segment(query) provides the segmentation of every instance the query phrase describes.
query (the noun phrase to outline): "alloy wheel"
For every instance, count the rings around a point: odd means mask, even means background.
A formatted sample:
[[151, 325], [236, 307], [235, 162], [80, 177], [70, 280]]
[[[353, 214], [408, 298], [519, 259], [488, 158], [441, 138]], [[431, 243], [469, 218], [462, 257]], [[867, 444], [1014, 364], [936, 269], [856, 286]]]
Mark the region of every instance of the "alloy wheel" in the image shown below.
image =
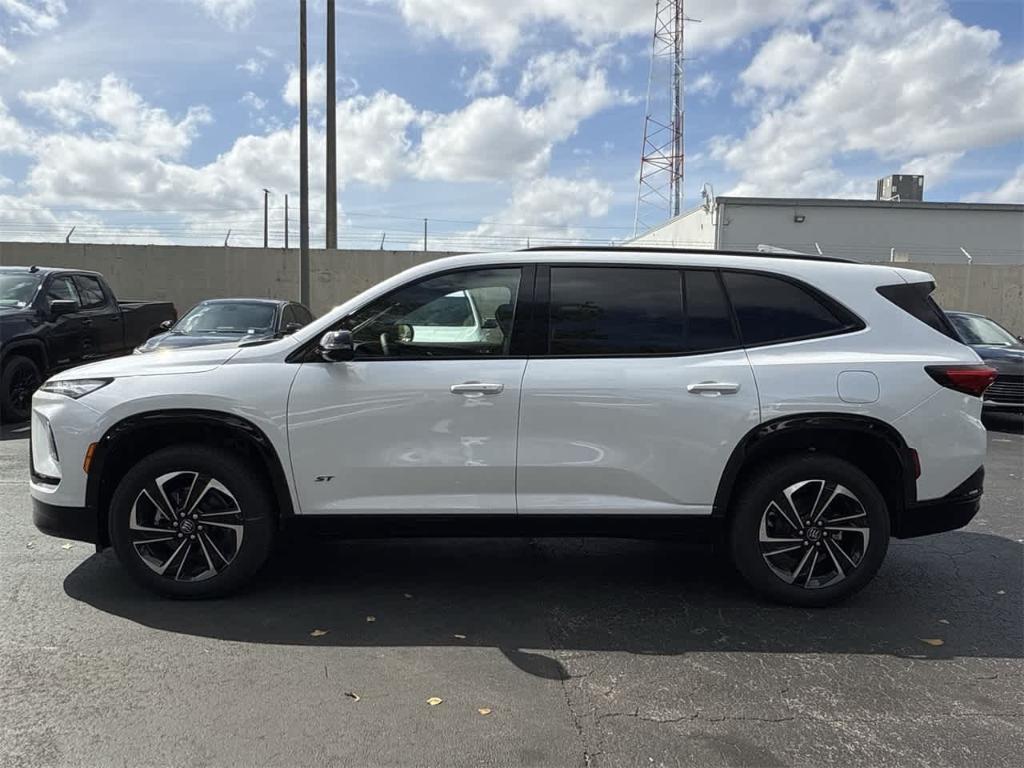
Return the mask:
[[244, 521], [241, 508], [234, 495], [216, 478], [193, 471], [178, 471], [159, 476], [140, 491], [133, 503], [129, 520], [129, 541], [140, 559], [156, 574], [175, 581], [204, 581], [217, 575], [230, 565], [240, 550], [244, 532]]
[[772, 572], [785, 583], [808, 589], [818, 589], [833, 586], [847, 579], [862, 563], [870, 542], [870, 530], [867, 512], [858, 497], [843, 485], [821, 479], [800, 481], [785, 488], [769, 502], [762, 515], [759, 530], [759, 546], [762, 557]]
[[10, 386], [10, 403], [17, 413], [28, 413], [31, 405], [32, 396], [41, 383], [39, 376], [31, 365], [26, 365], [14, 372]]

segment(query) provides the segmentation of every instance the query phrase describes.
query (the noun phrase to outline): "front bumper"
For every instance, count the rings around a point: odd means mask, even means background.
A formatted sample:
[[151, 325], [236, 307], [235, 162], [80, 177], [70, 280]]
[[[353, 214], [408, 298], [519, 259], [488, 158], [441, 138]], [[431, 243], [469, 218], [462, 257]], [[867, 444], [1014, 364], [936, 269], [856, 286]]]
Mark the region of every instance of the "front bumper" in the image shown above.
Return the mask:
[[892, 535], [897, 538], [911, 538], [959, 529], [970, 523], [980, 509], [980, 503], [983, 492], [984, 474], [984, 467], [981, 467], [963, 483], [947, 495], [939, 499], [909, 505], [902, 511], [893, 524]]
[[84, 507], [67, 507], [52, 505], [33, 497], [33, 522], [40, 531], [51, 536], [96, 544], [99, 540], [98, 517], [95, 511]]

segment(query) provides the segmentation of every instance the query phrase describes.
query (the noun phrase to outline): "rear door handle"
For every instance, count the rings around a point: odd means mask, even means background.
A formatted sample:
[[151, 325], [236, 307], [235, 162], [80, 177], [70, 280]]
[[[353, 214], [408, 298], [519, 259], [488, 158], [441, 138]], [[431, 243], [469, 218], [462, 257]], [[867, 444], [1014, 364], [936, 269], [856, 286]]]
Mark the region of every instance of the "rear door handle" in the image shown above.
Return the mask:
[[466, 383], [452, 385], [449, 390], [454, 394], [497, 394], [502, 392], [504, 388], [503, 384], [494, 383], [464, 382]]
[[691, 393], [703, 395], [716, 396], [724, 394], [735, 394], [739, 391], [740, 387], [739, 383], [706, 381], [687, 385], [687, 391]]

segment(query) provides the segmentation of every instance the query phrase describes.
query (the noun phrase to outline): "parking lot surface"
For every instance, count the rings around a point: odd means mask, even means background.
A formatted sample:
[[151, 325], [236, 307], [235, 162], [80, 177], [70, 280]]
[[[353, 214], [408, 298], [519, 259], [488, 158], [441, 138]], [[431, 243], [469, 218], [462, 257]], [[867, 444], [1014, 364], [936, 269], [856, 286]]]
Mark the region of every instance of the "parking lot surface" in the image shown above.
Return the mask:
[[181, 603], [159, 599], [132, 584], [109, 553], [43, 536], [31, 524], [25, 431], [8, 428], [0, 444], [0, 762], [4, 766], [85, 765], [549, 766], [1012, 765], [1024, 751], [1024, 439], [1020, 417], [990, 419], [986, 494], [982, 511], [966, 530], [893, 544], [878, 578], [853, 600], [834, 608], [812, 611], [770, 605], [754, 598], [719, 557], [689, 543], [581, 539], [421, 540], [295, 542], [281, 550], [253, 588], [226, 600]]

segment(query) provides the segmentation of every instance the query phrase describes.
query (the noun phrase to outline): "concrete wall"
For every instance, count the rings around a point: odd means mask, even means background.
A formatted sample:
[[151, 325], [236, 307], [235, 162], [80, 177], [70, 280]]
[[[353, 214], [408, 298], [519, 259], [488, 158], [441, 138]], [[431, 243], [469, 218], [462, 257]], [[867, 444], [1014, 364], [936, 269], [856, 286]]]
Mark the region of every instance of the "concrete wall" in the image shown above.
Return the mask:
[[659, 247], [699, 248], [710, 249], [715, 247], [715, 224], [711, 211], [700, 208], [684, 213], [661, 226], [639, 236], [631, 241], [631, 245]]
[[[130, 246], [32, 243], [0, 243], [0, 266], [37, 264], [102, 271], [120, 297], [173, 301], [182, 313], [202, 299], [231, 296], [251, 296], [298, 299], [298, 251], [275, 249], [160, 246]], [[937, 283], [936, 298], [944, 308], [973, 310], [992, 317], [1016, 333], [1024, 333], [1024, 265], [953, 264], [912, 262], [898, 265], [933, 273]], [[450, 254], [437, 252], [389, 251], [318, 251], [311, 252], [312, 277], [311, 292], [314, 313], [320, 314], [382, 280], [409, 267]]]
[[[181, 314], [203, 299], [225, 297], [266, 297], [299, 300], [299, 254], [297, 250], [245, 248], [69, 244], [57, 243], [0, 243], [0, 266], [57, 266], [98, 271], [104, 274], [119, 297], [173, 301]], [[451, 254], [438, 252], [397, 251], [332, 251], [316, 250], [311, 252], [311, 309], [318, 315], [386, 278], [415, 265]]]
[[929, 272], [935, 277], [936, 290], [933, 296], [944, 309], [971, 311], [991, 317], [1017, 335], [1024, 335], [1024, 265], [1003, 265], [927, 264], [915, 263], [895, 265]]

